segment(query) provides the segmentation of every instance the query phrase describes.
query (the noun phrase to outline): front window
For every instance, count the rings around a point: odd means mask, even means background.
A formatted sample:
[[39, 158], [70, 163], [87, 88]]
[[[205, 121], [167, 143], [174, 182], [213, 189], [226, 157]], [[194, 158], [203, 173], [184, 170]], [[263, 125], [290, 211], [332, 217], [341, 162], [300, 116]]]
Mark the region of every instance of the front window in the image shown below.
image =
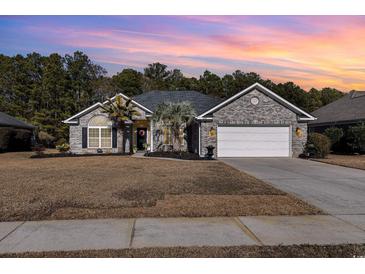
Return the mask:
[[111, 148], [112, 146], [112, 122], [107, 117], [99, 115], [94, 117], [89, 121], [88, 132], [88, 147], [91, 148]]

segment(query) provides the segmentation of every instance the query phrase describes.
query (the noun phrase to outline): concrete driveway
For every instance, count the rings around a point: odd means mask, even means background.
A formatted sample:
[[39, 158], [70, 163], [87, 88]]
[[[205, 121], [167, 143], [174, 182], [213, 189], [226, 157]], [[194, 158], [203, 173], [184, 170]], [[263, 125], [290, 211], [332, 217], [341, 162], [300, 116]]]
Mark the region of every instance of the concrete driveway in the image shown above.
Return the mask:
[[333, 215], [346, 215], [365, 214], [365, 171], [356, 169], [348, 168], [332, 165], [306, 160], [290, 158], [221, 158], [220, 160], [238, 169], [269, 183], [282, 190], [293, 194]]

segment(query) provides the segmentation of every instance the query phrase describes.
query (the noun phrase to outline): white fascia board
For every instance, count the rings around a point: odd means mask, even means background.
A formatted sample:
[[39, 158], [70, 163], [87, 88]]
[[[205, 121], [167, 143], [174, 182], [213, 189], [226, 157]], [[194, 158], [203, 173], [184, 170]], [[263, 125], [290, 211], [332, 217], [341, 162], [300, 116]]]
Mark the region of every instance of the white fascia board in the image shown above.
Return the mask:
[[[97, 106], [102, 106], [109, 102], [107, 99], [106, 101], [102, 102], [104, 103], [98, 102], [91, 106], [78, 113], [67, 119], [63, 121], [62, 122], [66, 124], [76, 124], [79, 122], [75, 121], [71, 121], [86, 112], [93, 108]], [[152, 114], [153, 112], [147, 108], [135, 101], [131, 99], [131, 102], [135, 105], [144, 110]], [[126, 100], [130, 99], [129, 97], [121, 93], [118, 94], [111, 98], [109, 98], [113, 101], [117, 95], [123, 96], [122, 97]]]
[[[122, 96], [125, 100], [129, 100], [130, 99], [133, 104], [144, 110], [148, 112], [153, 113], [151, 110], [144, 106], [140, 104], [134, 100], [127, 96], [121, 93], [118, 93], [118, 94], [111, 98], [109, 98], [113, 101], [117, 95]], [[106, 100], [103, 104], [109, 103], [108, 102], [108, 100]]]
[[307, 117], [309, 118], [299, 118], [299, 121], [310, 121], [317, 120], [317, 118], [315, 117], [311, 118]]
[[299, 112], [308, 117], [307, 119], [310, 120], [315, 120], [316, 118], [304, 111], [289, 102], [280, 96], [258, 83], [255, 83], [242, 91], [236, 94], [219, 104], [202, 114], [197, 117], [197, 119], [202, 119], [206, 115], [223, 106], [229, 103], [238, 97], [242, 96], [243, 95], [254, 88], [257, 87], [261, 88], [279, 100], [290, 106], [295, 109]]
[[76, 114], [69, 118], [63, 121], [63, 123], [68, 124], [74, 124], [78, 122], [72, 121], [72, 120], [76, 118], [86, 112], [93, 108], [95, 108], [97, 106], [101, 106], [103, 105], [99, 102], [98, 102], [93, 105]]
[[297, 110], [304, 115], [308, 117], [306, 118], [309, 120], [316, 120], [316, 118], [298, 107], [294, 105], [280, 96], [275, 93], [262, 85], [258, 83], [254, 84], [257, 86], [258, 86], [266, 91], [271, 94], [279, 100], [280, 100], [293, 108]]
[[214, 118], [212, 117], [203, 117], [197, 116], [199, 117], [195, 117], [195, 119], [200, 120], [211, 120]]

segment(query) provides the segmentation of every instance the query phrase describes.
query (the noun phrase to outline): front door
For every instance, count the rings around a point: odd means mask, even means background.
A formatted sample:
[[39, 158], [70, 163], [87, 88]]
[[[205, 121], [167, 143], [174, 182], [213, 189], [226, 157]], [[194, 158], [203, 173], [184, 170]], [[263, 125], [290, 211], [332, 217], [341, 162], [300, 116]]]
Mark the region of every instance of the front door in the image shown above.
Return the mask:
[[145, 150], [145, 146], [147, 138], [147, 128], [137, 128], [137, 150]]

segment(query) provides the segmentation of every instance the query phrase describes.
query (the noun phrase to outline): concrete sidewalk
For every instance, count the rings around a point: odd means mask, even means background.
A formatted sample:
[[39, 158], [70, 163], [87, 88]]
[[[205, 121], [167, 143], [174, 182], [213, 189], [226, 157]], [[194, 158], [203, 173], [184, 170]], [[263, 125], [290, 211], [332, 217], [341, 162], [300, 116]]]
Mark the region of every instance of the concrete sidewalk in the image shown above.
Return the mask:
[[365, 215], [349, 215], [339, 216], [318, 215], [314, 216], [262, 216], [229, 218], [154, 218], [71, 220], [15, 222], [0, 222], [0, 253], [36, 251], [67, 251], [76, 250], [138, 248], [145, 247], [203, 246], [269, 245], [320, 244], [365, 243]]

